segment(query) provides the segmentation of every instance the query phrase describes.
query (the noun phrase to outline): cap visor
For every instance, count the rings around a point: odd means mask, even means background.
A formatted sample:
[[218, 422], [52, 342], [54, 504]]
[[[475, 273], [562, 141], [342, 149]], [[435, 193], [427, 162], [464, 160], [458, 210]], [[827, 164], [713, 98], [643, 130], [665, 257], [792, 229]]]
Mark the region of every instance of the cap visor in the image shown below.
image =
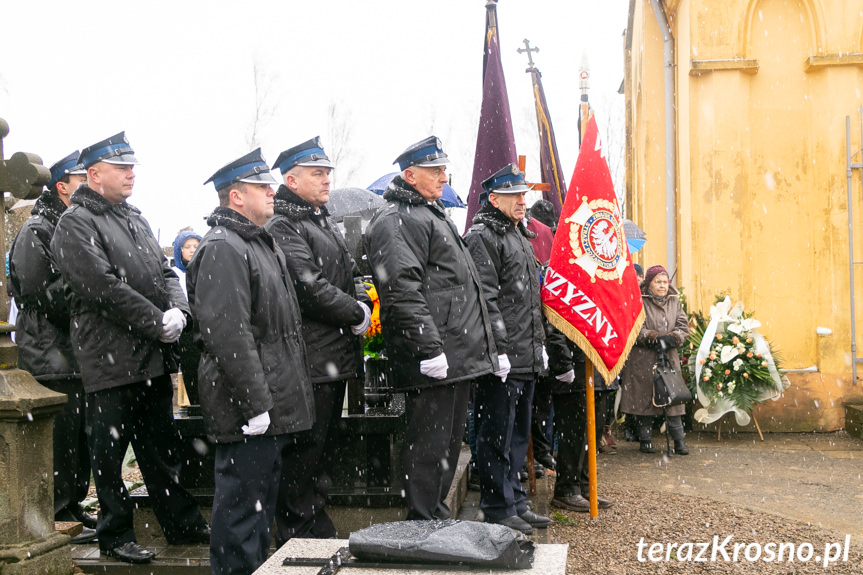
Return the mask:
[[258, 184], [262, 183], [271, 184], [276, 184], [278, 183], [275, 179], [270, 172], [261, 172], [263, 173], [254, 174], [244, 178], [238, 180], [243, 183], [254, 183]]
[[119, 165], [138, 165], [139, 162], [134, 155], [130, 154], [122, 154], [114, 157], [104, 159], [99, 161], [110, 164]]
[[530, 191], [529, 187], [525, 185], [516, 185], [516, 186], [491, 190], [489, 193], [502, 194], [512, 194], [525, 192]]
[[324, 159], [320, 159], [318, 160], [311, 160], [298, 163], [297, 166], [308, 167], [325, 167], [333, 169], [336, 167], [328, 160]]
[[450, 165], [451, 162], [446, 158], [436, 158], [425, 162], [414, 164], [415, 166], [424, 167], [432, 167], [446, 165]]

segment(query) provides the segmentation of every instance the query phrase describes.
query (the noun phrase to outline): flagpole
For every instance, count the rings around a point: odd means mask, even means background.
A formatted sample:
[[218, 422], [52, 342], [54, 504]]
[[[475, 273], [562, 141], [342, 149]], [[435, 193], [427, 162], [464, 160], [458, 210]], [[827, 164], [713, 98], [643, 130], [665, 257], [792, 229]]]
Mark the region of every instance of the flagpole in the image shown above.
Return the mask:
[[[598, 517], [597, 467], [596, 458], [597, 451], [596, 438], [594, 367], [590, 358], [586, 356], [585, 367], [586, 395], [586, 420], [588, 447], [589, 486], [590, 517], [594, 519]], [[588, 91], [589, 87], [589, 68], [587, 64], [587, 57], [585, 52], [582, 59], [581, 68], [579, 72], [579, 85], [581, 92], [579, 111], [579, 145], [583, 139], [586, 132], [589, 115]]]

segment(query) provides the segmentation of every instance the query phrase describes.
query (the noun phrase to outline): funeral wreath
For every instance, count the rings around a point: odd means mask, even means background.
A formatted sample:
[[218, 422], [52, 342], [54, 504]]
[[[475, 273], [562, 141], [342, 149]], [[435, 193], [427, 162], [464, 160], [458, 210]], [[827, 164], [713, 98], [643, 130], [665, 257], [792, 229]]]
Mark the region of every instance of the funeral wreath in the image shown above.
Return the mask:
[[787, 386], [787, 380], [780, 377], [778, 359], [770, 344], [757, 330], [761, 323], [744, 310], [742, 301], [733, 306], [727, 296], [710, 308], [710, 320], [706, 327], [697, 327], [690, 339], [692, 352], [689, 357], [690, 386], [695, 389], [702, 408], [695, 411], [694, 418], [701, 423], [715, 422], [728, 412], [734, 412], [738, 425], [744, 426], [750, 422], [750, 413], [755, 405], [768, 399], [777, 400]]

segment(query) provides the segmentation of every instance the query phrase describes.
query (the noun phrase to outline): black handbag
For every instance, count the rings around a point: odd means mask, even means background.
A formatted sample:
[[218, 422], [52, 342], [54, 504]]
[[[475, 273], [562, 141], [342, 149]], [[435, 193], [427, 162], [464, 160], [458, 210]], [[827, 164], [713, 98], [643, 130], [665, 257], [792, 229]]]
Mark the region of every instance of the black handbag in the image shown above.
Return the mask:
[[657, 361], [653, 368], [654, 380], [654, 385], [652, 402], [654, 406], [663, 408], [686, 403], [692, 401], [693, 397], [680, 372], [673, 368], [665, 350], [663, 343], [657, 354]]

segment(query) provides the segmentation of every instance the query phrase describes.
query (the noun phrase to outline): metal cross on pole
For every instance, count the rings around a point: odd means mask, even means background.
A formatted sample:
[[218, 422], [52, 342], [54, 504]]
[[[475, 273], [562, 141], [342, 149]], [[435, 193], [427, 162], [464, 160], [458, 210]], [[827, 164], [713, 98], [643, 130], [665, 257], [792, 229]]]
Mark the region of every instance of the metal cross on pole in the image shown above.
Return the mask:
[[534, 67], [534, 63], [532, 59], [532, 52], [539, 52], [539, 47], [531, 48], [528, 39], [524, 39], [523, 42], [527, 48], [518, 48], [517, 51], [519, 53], [527, 53], [529, 61], [529, 65], [532, 69]]

